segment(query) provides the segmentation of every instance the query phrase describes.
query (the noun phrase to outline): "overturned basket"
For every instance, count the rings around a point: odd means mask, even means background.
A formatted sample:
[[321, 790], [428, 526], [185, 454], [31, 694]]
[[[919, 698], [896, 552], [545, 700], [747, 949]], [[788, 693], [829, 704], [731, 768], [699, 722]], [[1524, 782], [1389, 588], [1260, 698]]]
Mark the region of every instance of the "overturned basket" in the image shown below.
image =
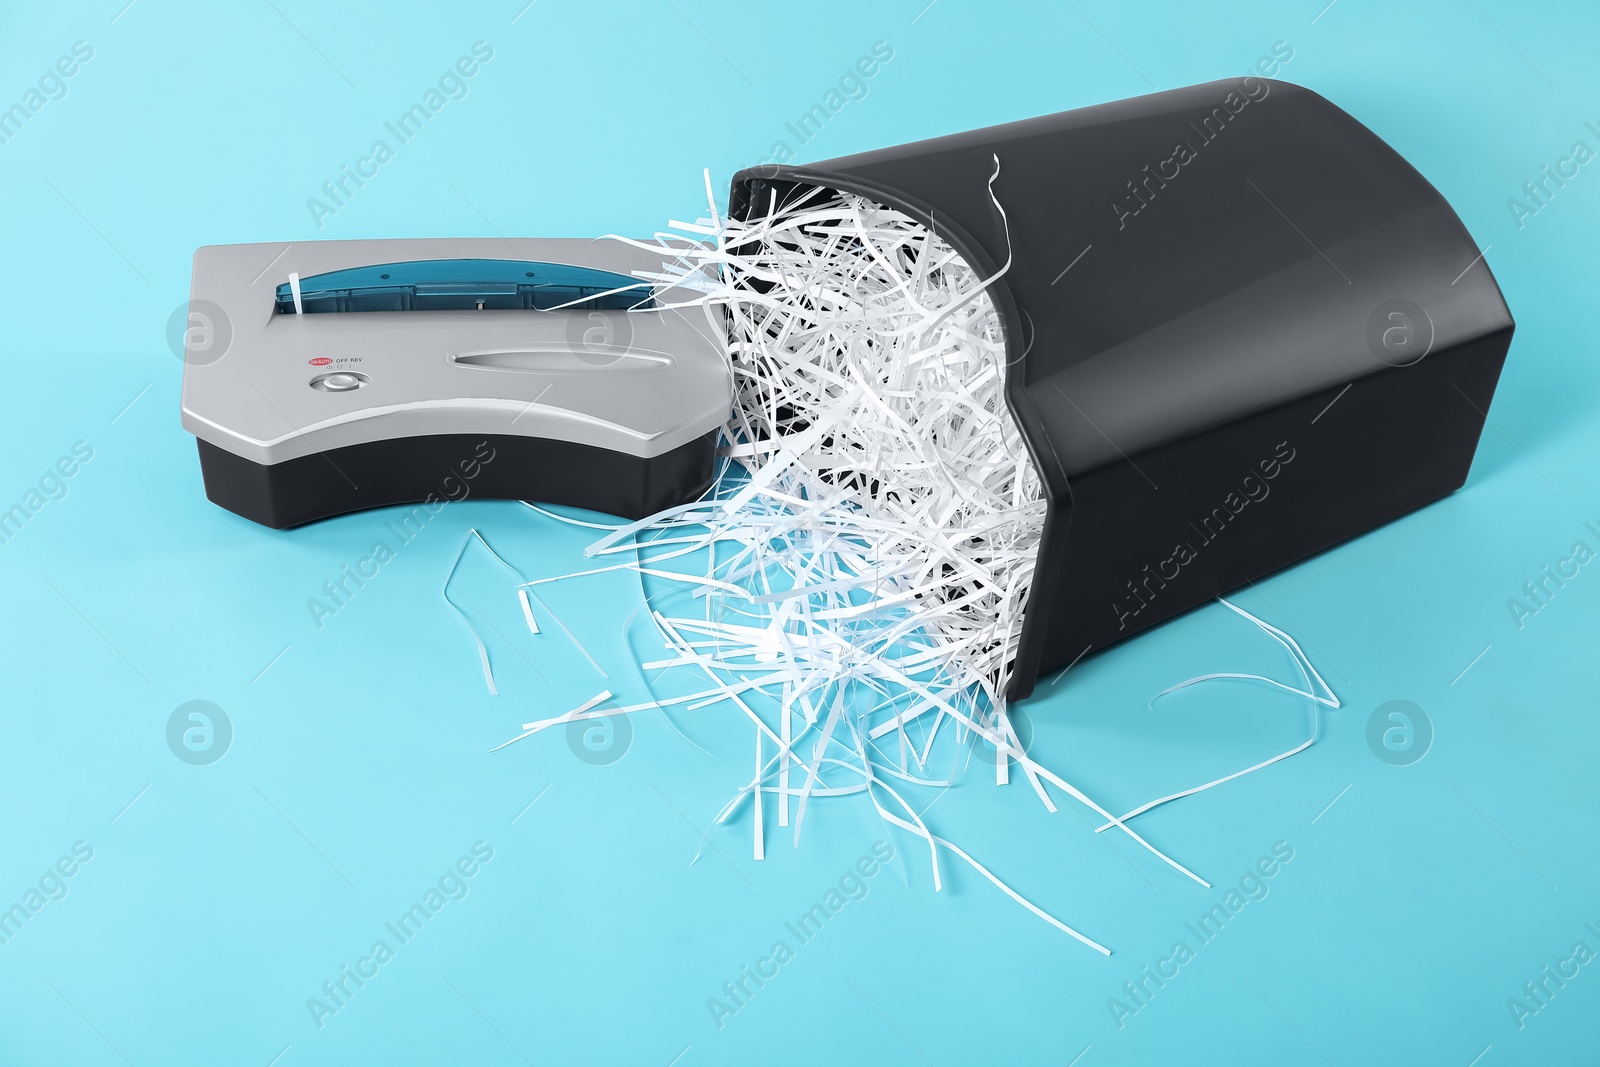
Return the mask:
[[[1226, 80], [798, 167], [769, 165], [734, 176], [729, 213], [746, 221], [820, 187], [853, 193], [906, 213], [937, 233], [985, 277], [1010, 262], [990, 291], [1006, 330], [1007, 401], [1044, 486], [1048, 512], [1007, 696], [1026, 698], [1039, 676], [1441, 497], [1464, 483], [1515, 325], [1496, 284], [1459, 217], [1427, 181], [1371, 131], [1309, 89], [1247, 77]], [[1009, 226], [988, 196], [996, 158]]]

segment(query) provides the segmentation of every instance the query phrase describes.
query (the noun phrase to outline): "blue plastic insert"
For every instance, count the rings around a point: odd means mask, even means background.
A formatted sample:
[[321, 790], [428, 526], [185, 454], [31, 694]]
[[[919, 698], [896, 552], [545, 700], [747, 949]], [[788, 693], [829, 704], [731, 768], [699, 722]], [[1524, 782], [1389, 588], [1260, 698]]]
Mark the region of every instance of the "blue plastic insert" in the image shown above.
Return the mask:
[[[614, 272], [569, 264], [483, 259], [453, 259], [404, 262], [351, 268], [300, 279], [303, 313], [332, 313], [455, 310], [624, 310], [654, 308], [651, 285]], [[275, 305], [277, 313], [292, 314], [296, 311], [289, 283], [277, 286]]]

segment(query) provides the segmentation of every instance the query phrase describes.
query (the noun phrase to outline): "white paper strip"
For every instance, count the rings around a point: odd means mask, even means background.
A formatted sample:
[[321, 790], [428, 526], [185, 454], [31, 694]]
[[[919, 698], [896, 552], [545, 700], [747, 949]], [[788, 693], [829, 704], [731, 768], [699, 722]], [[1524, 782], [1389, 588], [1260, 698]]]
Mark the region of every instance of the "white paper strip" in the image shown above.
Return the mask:
[[517, 593], [526, 623], [530, 633], [537, 635], [540, 631], [532, 609], [526, 589], [518, 588]]

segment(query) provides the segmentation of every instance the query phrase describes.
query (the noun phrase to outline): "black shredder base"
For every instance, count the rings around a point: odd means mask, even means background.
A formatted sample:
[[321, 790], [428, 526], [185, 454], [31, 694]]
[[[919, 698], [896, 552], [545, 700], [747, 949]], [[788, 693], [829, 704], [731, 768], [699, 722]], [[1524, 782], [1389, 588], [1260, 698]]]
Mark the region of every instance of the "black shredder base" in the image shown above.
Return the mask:
[[204, 440], [197, 441], [207, 496], [213, 503], [269, 528], [284, 529], [351, 511], [407, 503], [430, 506], [461, 499], [525, 499], [585, 508], [634, 520], [698, 496], [709, 486], [714, 468], [716, 431], [653, 458], [640, 458], [580, 443], [504, 434], [444, 434], [376, 441], [334, 449], [270, 465], [253, 462]]
[[[854, 193], [909, 214], [940, 235], [984, 277], [1010, 258], [1009, 271], [990, 290], [1007, 332], [1007, 401], [1044, 484], [1048, 514], [1008, 696], [1024, 699], [1041, 675], [1448, 494], [1464, 484], [1515, 323], [1477, 246], [1439, 192], [1376, 135], [1318, 94], [1288, 83], [1246, 77], [1220, 81], [803, 166], [770, 166], [741, 171], [733, 180], [730, 213], [747, 220], [816, 186]], [[1007, 227], [990, 196], [988, 181], [999, 163], [995, 194], [1010, 220]]]

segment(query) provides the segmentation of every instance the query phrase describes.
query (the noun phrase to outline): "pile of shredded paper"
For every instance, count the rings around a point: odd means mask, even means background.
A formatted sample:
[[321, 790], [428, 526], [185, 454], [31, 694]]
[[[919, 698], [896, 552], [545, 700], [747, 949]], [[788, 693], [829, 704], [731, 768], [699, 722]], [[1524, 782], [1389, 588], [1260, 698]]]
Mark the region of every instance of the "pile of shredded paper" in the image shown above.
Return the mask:
[[[562, 715], [526, 723], [515, 741], [570, 722], [657, 709], [741, 714], [754, 728], [752, 772], [716, 818], [722, 824], [750, 804], [758, 859], [770, 820], [799, 834], [809, 805], [821, 798], [864, 796], [882, 819], [924, 842], [938, 889], [941, 850], [951, 852], [1033, 913], [1101, 953], [1109, 950], [1019, 896], [963, 849], [934, 833], [902, 793], [906, 785], [945, 786], [978, 751], [993, 751], [997, 782], [1019, 773], [1051, 812], [1053, 789], [1095, 810], [1113, 828], [1203, 886], [1204, 880], [1144, 840], [1126, 821], [1151, 807], [1238, 776], [1199, 786], [1117, 817], [1024, 752], [1003, 700], [1046, 514], [1040, 482], [1004, 400], [1005, 338], [988, 286], [938, 235], [906, 215], [852, 195], [819, 189], [742, 222], [716, 217], [675, 227], [651, 246], [672, 259], [661, 280], [698, 289], [701, 304], [725, 317], [735, 402], [721, 437], [717, 481], [701, 500], [605, 532], [587, 551], [601, 569], [633, 569], [646, 581], [648, 610], [669, 654], [642, 669], [694, 671], [704, 681], [683, 695], [618, 707], [607, 692]], [[1327, 707], [1338, 702], [1288, 635], [1240, 611], [1291, 652], [1305, 687], [1271, 683]], [[530, 628], [538, 632], [526, 595], [541, 579], [519, 587]], [[480, 657], [492, 692], [487, 652], [479, 641]]]

